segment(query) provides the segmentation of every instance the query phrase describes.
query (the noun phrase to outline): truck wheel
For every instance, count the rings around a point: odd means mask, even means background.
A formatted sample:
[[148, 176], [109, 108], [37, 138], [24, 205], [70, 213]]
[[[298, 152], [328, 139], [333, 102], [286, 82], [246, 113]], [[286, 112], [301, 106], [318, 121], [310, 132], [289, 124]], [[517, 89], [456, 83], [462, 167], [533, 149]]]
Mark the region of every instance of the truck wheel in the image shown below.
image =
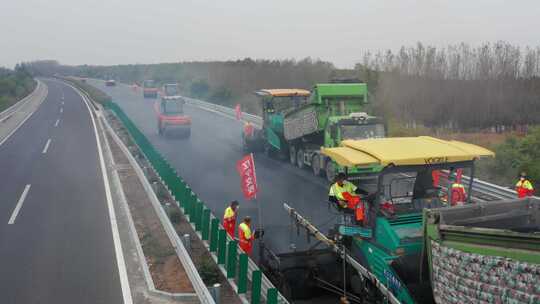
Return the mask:
[[328, 181], [330, 182], [334, 182], [336, 174], [336, 169], [334, 164], [332, 161], [328, 161], [326, 165], [326, 176]]
[[321, 168], [320, 157], [319, 155], [315, 154], [312, 158], [311, 164], [314, 176], [321, 176], [322, 172]]
[[303, 149], [299, 148], [297, 152], [297, 166], [301, 169], [303, 169], [305, 167], [304, 158], [304, 153]]
[[290, 162], [293, 166], [296, 165], [296, 147], [292, 145], [289, 148], [289, 158]]

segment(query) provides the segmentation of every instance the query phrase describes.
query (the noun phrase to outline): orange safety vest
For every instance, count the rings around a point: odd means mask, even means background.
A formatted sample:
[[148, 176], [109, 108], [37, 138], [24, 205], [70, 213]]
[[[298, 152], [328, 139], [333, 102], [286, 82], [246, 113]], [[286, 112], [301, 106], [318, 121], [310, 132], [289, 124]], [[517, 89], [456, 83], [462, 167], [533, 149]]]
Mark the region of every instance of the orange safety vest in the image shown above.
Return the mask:
[[223, 224], [224, 228], [227, 232], [231, 238], [234, 238], [236, 222], [236, 216], [235, 212], [231, 206], [230, 206], [225, 209], [223, 220]]
[[348, 192], [343, 192], [342, 195], [345, 199], [347, 203], [347, 207], [355, 212], [355, 217], [357, 221], [363, 221], [365, 218], [365, 207], [359, 196], [353, 195], [352, 195]]
[[522, 198], [533, 195], [534, 189], [531, 182], [525, 178], [522, 182], [521, 178], [516, 184], [516, 189], [518, 196], [518, 198]]
[[254, 128], [252, 124], [248, 122], [244, 126], [244, 133], [246, 137], [251, 137], [253, 136]]
[[451, 205], [454, 206], [463, 204], [466, 200], [466, 194], [465, 189], [463, 185], [459, 183], [453, 183], [451, 187]]
[[246, 223], [242, 222], [239, 226], [239, 245], [242, 250], [249, 255], [252, 253], [252, 245], [253, 235], [252, 235], [250, 227]]

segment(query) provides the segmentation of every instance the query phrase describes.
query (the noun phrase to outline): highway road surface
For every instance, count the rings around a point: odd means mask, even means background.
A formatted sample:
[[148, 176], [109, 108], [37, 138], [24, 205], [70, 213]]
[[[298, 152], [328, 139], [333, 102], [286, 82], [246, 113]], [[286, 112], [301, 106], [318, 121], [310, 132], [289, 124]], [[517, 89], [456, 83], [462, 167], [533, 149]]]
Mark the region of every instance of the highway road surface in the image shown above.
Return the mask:
[[62, 83], [46, 80], [48, 95], [36, 112], [8, 139], [0, 145], [0, 303], [10, 304], [39, 303], [71, 304], [76, 303], [124, 303], [115, 249], [104, 184], [93, 125], [87, 108], [80, 97], [73, 89]]
[[[291, 222], [282, 206], [285, 202], [294, 207], [302, 214], [324, 230], [331, 227], [338, 217], [335, 210], [329, 211], [327, 202], [328, 192], [328, 185], [324, 179], [313, 176], [311, 172], [293, 167], [289, 163], [268, 158], [260, 153], [255, 155], [256, 173], [260, 191], [256, 202], [244, 201], [240, 188], [240, 181], [235, 167], [236, 161], [243, 156], [241, 144], [241, 123], [230, 118], [186, 105], [186, 111], [192, 118], [192, 131], [190, 139], [164, 138], [158, 135], [156, 119], [152, 107], [156, 99], [143, 99], [141, 91], [122, 84], [115, 87], [106, 87], [103, 81], [89, 80], [90, 83], [104, 91], [111, 96], [114, 102], [118, 103], [158, 150], [165, 156], [198, 195], [213, 211], [217, 215], [221, 217], [228, 202], [235, 199], [240, 201], [239, 218], [248, 215], [254, 218], [255, 227], [262, 222], [265, 230], [265, 242], [278, 253], [291, 251], [294, 246], [299, 250], [307, 247], [305, 232], [298, 235], [295, 227], [291, 227]], [[262, 219], [258, 218], [257, 205], [262, 209]]]

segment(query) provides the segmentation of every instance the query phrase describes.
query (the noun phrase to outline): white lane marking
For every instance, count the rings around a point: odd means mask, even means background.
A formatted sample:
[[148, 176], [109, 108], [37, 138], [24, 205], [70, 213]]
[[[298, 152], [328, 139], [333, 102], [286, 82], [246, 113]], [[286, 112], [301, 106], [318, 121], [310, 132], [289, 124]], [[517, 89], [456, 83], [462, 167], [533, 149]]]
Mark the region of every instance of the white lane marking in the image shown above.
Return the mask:
[[108, 175], [107, 173], [100, 140], [95, 120], [90, 107], [86, 98], [81, 94], [79, 90], [68, 84], [72, 88], [80, 95], [87, 108], [92, 121], [93, 126], [96, 139], [98, 153], [99, 155], [100, 165], [103, 178], [110, 221], [118, 269], [124, 304], [132, 304], [133, 302], [128, 278], [127, 274], [126, 265], [123, 253], [122, 246], [120, 239], [114, 207], [112, 200], [112, 198]]
[[50, 143], [51, 143], [51, 139], [49, 138], [46, 143], [43, 150], [42, 149], [42, 154], [46, 154], [48, 150]]
[[18, 201], [16, 206], [8, 222], [8, 224], [14, 224], [14, 223], [19, 212], [22, 206], [23, 202], [24, 202], [29, 191], [31, 186], [30, 184], [27, 184], [21, 196]]
[[[46, 98], [48, 94], [48, 90], [47, 86], [43, 83], [44, 86], [46, 91], [45, 96], [36, 107], [35, 109], [31, 110], [30, 114], [17, 125], [8, 135], [1, 140], [0, 141], [0, 146], [10, 138], [26, 121], [36, 112], [39, 107], [44, 101]], [[40, 83], [42, 83], [41, 80]]]
[[62, 101], [61, 104], [64, 105], [64, 101]]
[[60, 121], [60, 119], [57, 119], [56, 123], [55, 121], [54, 127], [57, 127]]
[[63, 107], [60, 108], [60, 113], [63, 113]]

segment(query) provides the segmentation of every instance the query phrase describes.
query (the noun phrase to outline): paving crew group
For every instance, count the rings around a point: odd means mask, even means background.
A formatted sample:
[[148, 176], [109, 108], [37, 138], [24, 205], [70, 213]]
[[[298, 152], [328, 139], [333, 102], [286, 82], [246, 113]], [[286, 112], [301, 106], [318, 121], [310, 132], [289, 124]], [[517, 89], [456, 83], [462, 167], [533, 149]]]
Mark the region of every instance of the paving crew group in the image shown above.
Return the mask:
[[[238, 226], [238, 235], [239, 245], [242, 250], [250, 256], [252, 252], [252, 242], [257, 236], [251, 229], [251, 219], [248, 215], [243, 220]], [[223, 218], [223, 224], [224, 228], [229, 236], [234, 239], [235, 237], [235, 231], [237, 218], [237, 214], [239, 205], [238, 201], [232, 201], [228, 207], [225, 210]]]
[[[329, 193], [329, 201], [334, 203], [342, 210], [347, 213], [352, 214], [357, 223], [365, 224], [366, 218], [366, 206], [356, 194], [360, 190], [352, 183], [347, 181], [345, 173], [339, 173], [336, 177], [335, 182], [330, 186]], [[251, 218], [247, 215], [238, 226], [238, 238], [240, 248], [246, 253], [251, 255], [252, 251], [252, 242], [257, 236], [251, 231]], [[234, 239], [239, 205], [238, 201], [232, 201], [225, 210], [223, 218], [223, 226], [229, 236]], [[460, 183], [456, 177], [451, 177], [451, 199], [450, 204], [453, 206], [463, 204], [466, 200], [466, 194], [464, 186]], [[534, 191], [533, 185], [527, 177], [526, 173], [522, 171], [516, 184], [515, 189], [519, 198], [524, 198], [533, 195]]]
[[[329, 193], [329, 201], [335, 203], [339, 209], [346, 213], [352, 214], [355, 221], [359, 224], [365, 224], [367, 220], [367, 206], [356, 193], [361, 191], [352, 183], [347, 181], [345, 173], [340, 173], [335, 177], [335, 182], [330, 186]], [[461, 182], [461, 171], [456, 174], [451, 173], [449, 177], [451, 184], [449, 194], [450, 198], [446, 197], [451, 206], [463, 205], [467, 200], [467, 195], [465, 188]], [[533, 196], [534, 190], [532, 183], [528, 179], [526, 173], [522, 172], [516, 185], [515, 189], [519, 198], [523, 198]], [[438, 184], [439, 177], [438, 176], [440, 172], [434, 170], [430, 184]], [[382, 208], [392, 209], [392, 206], [387, 206], [383, 204]]]

